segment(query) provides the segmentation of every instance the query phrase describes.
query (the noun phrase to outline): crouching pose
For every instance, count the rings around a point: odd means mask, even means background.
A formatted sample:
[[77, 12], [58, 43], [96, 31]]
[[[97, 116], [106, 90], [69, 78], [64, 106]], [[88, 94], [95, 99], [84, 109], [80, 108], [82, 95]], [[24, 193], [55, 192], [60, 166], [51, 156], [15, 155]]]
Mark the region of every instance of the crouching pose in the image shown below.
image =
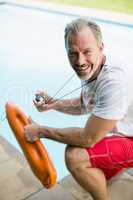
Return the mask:
[[80, 128], [76, 127], [58, 128], [47, 127], [33, 122], [25, 127], [25, 136], [28, 141], [33, 142], [38, 138], [46, 138], [67, 144], [65, 155], [66, 165], [71, 174], [80, 185], [91, 194], [94, 200], [109, 200], [109, 198], [106, 184], [108, 180], [125, 168], [133, 167], [133, 119], [130, 112], [133, 98], [132, 91], [133, 82], [131, 68], [130, 66], [126, 66], [123, 62], [120, 62], [110, 56], [105, 56], [103, 52], [104, 48], [100, 27], [95, 23], [86, 19], [79, 18], [73, 21], [66, 26], [65, 31], [65, 46], [71, 66], [81, 81], [82, 90], [79, 98], [62, 100], [54, 99], [44, 92], [40, 91], [35, 96], [41, 96], [46, 100], [40, 102], [34, 101], [35, 106], [40, 112], [52, 109], [61, 112], [74, 115], [79, 115], [88, 113], [92, 113], [90, 114], [84, 128]]

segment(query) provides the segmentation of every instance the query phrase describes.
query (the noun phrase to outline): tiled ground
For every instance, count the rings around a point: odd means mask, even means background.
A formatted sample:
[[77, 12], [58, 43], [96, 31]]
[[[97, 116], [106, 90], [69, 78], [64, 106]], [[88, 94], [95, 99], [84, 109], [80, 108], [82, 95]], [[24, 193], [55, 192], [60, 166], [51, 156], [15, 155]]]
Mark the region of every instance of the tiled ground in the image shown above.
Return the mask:
[[12, 146], [2, 137], [0, 135], [0, 200], [44, 200], [42, 199], [49, 200], [75, 200], [75, 198], [68, 192], [58, 184], [54, 187], [53, 188], [48, 190], [44, 188], [43, 187], [40, 183], [34, 176], [28, 166], [23, 156]]
[[[133, 177], [126, 173], [123, 173], [113, 178], [108, 184], [108, 188], [111, 198], [111, 200], [133, 200]], [[77, 200], [92, 200], [91, 196], [76, 183], [74, 179], [70, 176], [68, 176], [63, 180], [61, 181], [61, 185], [67, 190], [73, 194]]]

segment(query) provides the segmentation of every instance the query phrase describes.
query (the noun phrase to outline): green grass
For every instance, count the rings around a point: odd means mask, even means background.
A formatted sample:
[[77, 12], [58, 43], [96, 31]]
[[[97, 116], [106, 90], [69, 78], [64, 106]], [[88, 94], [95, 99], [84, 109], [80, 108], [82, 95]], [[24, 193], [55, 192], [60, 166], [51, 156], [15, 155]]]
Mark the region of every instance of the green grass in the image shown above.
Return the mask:
[[70, 5], [82, 6], [83, 7], [94, 8], [108, 10], [113, 11], [126, 13], [131, 14], [133, 15], [133, 0], [44, 0], [42, 1], [47, 1], [49, 2], [65, 4]]

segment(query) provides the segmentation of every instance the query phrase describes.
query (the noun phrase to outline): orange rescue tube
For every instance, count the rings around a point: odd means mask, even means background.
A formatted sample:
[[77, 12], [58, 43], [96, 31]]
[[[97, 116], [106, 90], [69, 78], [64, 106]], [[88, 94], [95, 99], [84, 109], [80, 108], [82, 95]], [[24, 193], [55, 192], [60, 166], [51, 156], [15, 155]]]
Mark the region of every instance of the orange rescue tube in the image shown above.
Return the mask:
[[27, 142], [24, 135], [24, 131], [23, 127], [28, 124], [29, 124], [29, 122], [28, 118], [19, 107], [13, 104], [8, 102], [6, 105], [6, 113], [8, 121], [9, 124], [18, 142], [21, 147], [26, 158], [29, 164], [31, 169], [37, 178], [40, 180], [44, 187], [49, 188], [55, 185], [56, 184], [56, 180], [57, 174], [56, 176], [56, 171], [52, 163], [44, 146], [40, 140], [39, 139], [33, 143]]

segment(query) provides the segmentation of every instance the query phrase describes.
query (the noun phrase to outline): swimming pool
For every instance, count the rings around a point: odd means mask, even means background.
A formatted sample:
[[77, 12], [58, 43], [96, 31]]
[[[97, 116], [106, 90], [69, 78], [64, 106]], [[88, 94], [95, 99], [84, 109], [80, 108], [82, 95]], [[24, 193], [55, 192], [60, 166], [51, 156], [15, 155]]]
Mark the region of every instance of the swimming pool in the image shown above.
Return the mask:
[[[53, 111], [42, 113], [37, 112], [32, 105], [32, 101], [35, 91], [42, 88], [47, 90], [53, 96], [56, 92], [73, 73], [72, 69], [69, 65], [66, 54], [64, 44], [64, 26], [76, 16], [62, 15], [61, 13], [51, 12], [41, 9], [34, 9], [18, 6], [11, 4], [2, 4], [0, 7], [0, 66], [1, 70], [0, 91], [1, 96], [0, 103], [0, 113], [4, 112], [4, 106], [7, 99], [11, 99], [15, 103], [22, 107], [22, 109], [36, 121], [43, 124], [54, 127], [80, 126], [84, 126], [86, 120], [88, 116], [81, 116], [79, 117], [66, 115]], [[104, 23], [96, 21], [101, 25], [106, 49], [106, 52], [114, 51], [112, 52], [122, 58], [124, 55], [128, 62], [132, 62], [133, 42], [133, 28], [124, 26], [120, 26], [113, 24]], [[68, 172], [64, 163], [64, 153], [65, 145], [45, 139], [43, 141], [56, 167], [59, 180], [69, 173]], [[8, 139], [9, 142], [13, 144], [16, 148], [20, 149], [13, 135], [12, 135], [6, 120], [1, 121], [1, 134]], [[81, 85], [80, 82], [76, 76], [70, 82], [57, 97], [59, 97]], [[67, 97], [78, 95], [80, 91], [78, 91]]]

